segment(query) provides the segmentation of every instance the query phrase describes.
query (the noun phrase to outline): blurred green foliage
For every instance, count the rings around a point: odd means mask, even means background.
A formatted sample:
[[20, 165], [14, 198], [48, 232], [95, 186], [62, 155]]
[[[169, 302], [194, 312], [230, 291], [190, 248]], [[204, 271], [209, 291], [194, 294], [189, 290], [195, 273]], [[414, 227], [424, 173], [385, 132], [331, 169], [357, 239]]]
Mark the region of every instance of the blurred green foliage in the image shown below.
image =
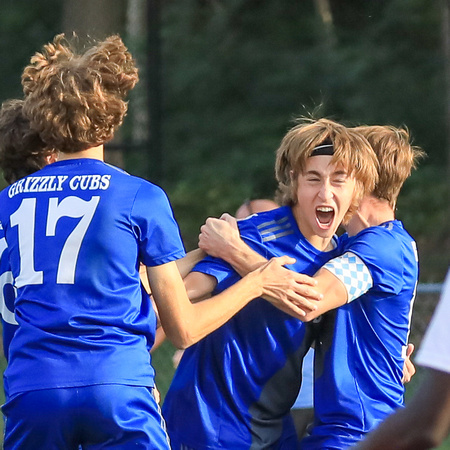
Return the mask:
[[[425, 0], [330, 0], [332, 22], [328, 22], [319, 14], [314, 1], [236, 0], [219, 1], [203, 0], [166, 0], [160, 2], [161, 12], [162, 141], [160, 148], [148, 148], [145, 142], [134, 142], [133, 123], [136, 110], [146, 103], [130, 101], [130, 111], [120, 139], [136, 146], [126, 151], [125, 169], [161, 184], [168, 192], [188, 250], [196, 246], [199, 228], [208, 215], [219, 215], [225, 211], [233, 213], [246, 198], [272, 197], [276, 187], [273, 174], [274, 154], [279, 142], [296, 117], [306, 115], [329, 117], [349, 125], [364, 124], [407, 125], [415, 144], [423, 148], [429, 155], [406, 185], [399, 200], [398, 215], [418, 242], [421, 259], [421, 281], [442, 281], [449, 263], [450, 241], [448, 228], [449, 212], [447, 89], [445, 82], [445, 57], [442, 42], [442, 2]], [[0, 100], [20, 95], [20, 72], [33, 52], [60, 30], [62, 2], [51, 0], [30, 3], [18, 0], [0, 3], [0, 48], [3, 82], [0, 86]], [[147, 58], [151, 49], [145, 35], [131, 38], [126, 35], [141, 68], [141, 84], [138, 97], [145, 96], [149, 88]]]

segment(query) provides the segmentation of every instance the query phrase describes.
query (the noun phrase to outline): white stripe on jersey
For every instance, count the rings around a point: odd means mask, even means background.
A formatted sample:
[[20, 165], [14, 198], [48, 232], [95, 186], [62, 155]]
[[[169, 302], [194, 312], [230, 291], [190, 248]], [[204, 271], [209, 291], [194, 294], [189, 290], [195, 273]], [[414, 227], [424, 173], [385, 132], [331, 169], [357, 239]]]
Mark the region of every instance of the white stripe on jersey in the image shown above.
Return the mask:
[[270, 241], [284, 236], [289, 235], [294, 233], [290, 222], [288, 222], [288, 217], [286, 216], [279, 220], [266, 222], [256, 226], [260, 233], [263, 242]]
[[369, 290], [373, 285], [373, 280], [369, 270], [363, 261], [358, 256], [351, 252], [347, 252], [342, 255], [333, 259], [324, 265], [324, 268], [328, 270], [336, 276], [344, 285], [348, 294], [348, 303], [359, 297]]

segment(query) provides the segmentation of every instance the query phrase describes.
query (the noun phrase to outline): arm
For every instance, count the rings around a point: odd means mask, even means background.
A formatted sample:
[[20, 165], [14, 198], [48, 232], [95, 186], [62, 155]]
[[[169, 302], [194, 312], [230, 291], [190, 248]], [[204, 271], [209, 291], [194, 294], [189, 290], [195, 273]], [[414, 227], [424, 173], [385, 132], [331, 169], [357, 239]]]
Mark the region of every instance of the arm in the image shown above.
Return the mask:
[[221, 293], [203, 301], [195, 303], [190, 302], [182, 279], [175, 262], [147, 268], [148, 276], [163, 327], [167, 336], [176, 347], [185, 348], [195, 343], [222, 325], [252, 300], [263, 295], [275, 295], [284, 301], [293, 316], [302, 316], [303, 312], [295, 303], [299, 297], [296, 291], [296, 283], [292, 272], [281, 267], [285, 264], [290, 264], [294, 261], [286, 256], [279, 258], [274, 258], [264, 265], [249, 274]]
[[[201, 233], [199, 237], [199, 247], [210, 255], [222, 259], [230, 264], [242, 277], [266, 263], [268, 260], [250, 248], [241, 238], [237, 226], [236, 220], [228, 214], [224, 214], [220, 219], [208, 218], [205, 224], [201, 228]], [[322, 295], [316, 291], [313, 287], [317, 283], [311, 277], [291, 271], [296, 283], [296, 292], [302, 297], [297, 297], [297, 306], [303, 309], [304, 313], [301, 319], [302, 320], [307, 311], [314, 311], [317, 307], [317, 300], [321, 300]], [[270, 302], [276, 307], [289, 314], [290, 305], [286, 303], [286, 299], [272, 296], [264, 296], [264, 298]]]
[[[225, 213], [220, 219], [209, 218], [201, 228], [201, 233], [199, 239], [199, 246], [207, 253], [225, 260], [234, 267], [237, 272], [243, 275], [264, 263], [266, 259], [251, 249], [241, 238], [234, 218]], [[310, 321], [330, 310], [343, 305], [348, 301], [347, 289], [343, 282], [329, 270], [322, 268], [314, 275], [315, 284], [310, 281], [311, 279], [305, 275], [299, 274], [298, 283], [305, 283], [303, 295], [311, 300], [321, 300], [314, 302], [315, 308], [310, 308], [308, 303], [304, 303], [306, 315], [301, 320]], [[276, 299], [266, 298], [276, 306], [282, 309]], [[371, 287], [368, 285], [366, 290]]]
[[426, 377], [414, 396], [404, 409], [399, 410], [387, 419], [353, 449], [358, 450], [376, 450], [380, 449], [391, 450], [418, 450], [438, 447], [450, 432], [450, 373], [429, 369]]
[[227, 262], [242, 276], [244, 276], [251, 271], [267, 262], [268, 260], [253, 250], [241, 239], [235, 218], [225, 213], [218, 219], [209, 217], [201, 228], [201, 232], [199, 236], [199, 246], [203, 251], [212, 256], [222, 259]]
[[194, 266], [206, 256], [206, 254], [203, 250], [199, 249], [195, 249], [186, 254], [184, 257], [176, 261], [179, 271], [183, 279], [191, 272]]
[[347, 303], [348, 297], [347, 290], [343, 282], [327, 269], [322, 268], [313, 276], [317, 283], [315, 289], [322, 294], [323, 298], [319, 303], [318, 301], [316, 310], [308, 312], [303, 320], [306, 321], [310, 321], [330, 310], [334, 309]]
[[[201, 233], [199, 239], [199, 247], [209, 254], [223, 259], [233, 266], [237, 272], [242, 275], [247, 273], [265, 262], [265, 258], [254, 251], [241, 239], [235, 219], [228, 214], [224, 214], [220, 219], [209, 218], [201, 228]], [[341, 280], [329, 270], [322, 268], [314, 275], [315, 284], [310, 281], [311, 279], [305, 275], [299, 274], [298, 283], [305, 283], [303, 295], [311, 300], [321, 300], [314, 302], [315, 308], [309, 308], [309, 304], [305, 303], [305, 315], [301, 320], [310, 321], [330, 310], [343, 305], [349, 301], [347, 292], [347, 288]], [[282, 309], [276, 299], [266, 298], [276, 306]], [[361, 295], [372, 286], [368, 284], [359, 295]], [[331, 261], [339, 264], [340, 256]]]
[[191, 302], [199, 301], [209, 297], [214, 290], [217, 284], [216, 279], [212, 276], [199, 272], [190, 272], [184, 279], [185, 288], [188, 296]]

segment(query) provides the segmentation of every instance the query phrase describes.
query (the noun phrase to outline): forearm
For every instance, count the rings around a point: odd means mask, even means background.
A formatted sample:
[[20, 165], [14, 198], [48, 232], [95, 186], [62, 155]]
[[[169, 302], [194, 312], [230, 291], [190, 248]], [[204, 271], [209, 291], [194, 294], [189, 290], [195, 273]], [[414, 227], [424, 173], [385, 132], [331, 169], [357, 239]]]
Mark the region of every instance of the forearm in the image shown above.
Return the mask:
[[199, 238], [199, 247], [211, 256], [222, 259], [232, 265], [239, 274], [243, 276], [265, 263], [266, 259], [248, 247], [241, 238], [239, 232], [235, 219], [227, 215], [228, 219], [223, 219], [208, 218], [205, 224], [201, 228], [201, 232]]
[[317, 292], [321, 294], [322, 298], [321, 302], [317, 302], [317, 307], [315, 310], [307, 312], [304, 321], [310, 321], [334, 308], [344, 305], [347, 301], [347, 292], [345, 287], [342, 282], [326, 269], [321, 268], [313, 277], [317, 283], [314, 288]]
[[198, 248], [189, 252], [182, 258], [176, 261], [177, 266], [183, 280], [192, 270], [194, 266], [206, 256], [206, 252]]
[[185, 346], [187, 347], [197, 342], [223, 325], [252, 300], [262, 295], [261, 283], [256, 275], [252, 273], [243, 278], [223, 292], [202, 301], [193, 303], [188, 326], [190, 330], [190, 342]]
[[[176, 266], [169, 264], [148, 269], [149, 277], [152, 285], [162, 324], [167, 336], [176, 347], [185, 348], [193, 344], [221, 326], [250, 301], [262, 294], [262, 279], [257, 273], [249, 275], [222, 293], [198, 303], [190, 303], [182, 280]], [[192, 273], [189, 277], [196, 274]]]
[[268, 260], [253, 250], [243, 241], [240, 238], [239, 240], [230, 244], [223, 252], [221, 258], [228, 262], [242, 277], [266, 263]]
[[305, 300], [296, 290], [303, 290], [303, 286], [298, 287], [297, 279], [299, 275], [282, 267], [287, 264], [292, 264], [296, 261], [291, 258], [285, 256], [278, 258], [274, 258], [259, 268], [249, 274], [221, 293], [203, 301], [193, 304], [189, 299], [182, 279], [174, 262], [165, 264], [161, 266], [147, 268], [149, 278], [164, 330], [174, 345], [180, 348], [185, 348], [193, 344], [221, 326], [248, 303], [255, 298], [265, 295], [274, 295], [284, 303], [284, 310], [297, 317], [304, 317], [304, 312], [302, 308]]

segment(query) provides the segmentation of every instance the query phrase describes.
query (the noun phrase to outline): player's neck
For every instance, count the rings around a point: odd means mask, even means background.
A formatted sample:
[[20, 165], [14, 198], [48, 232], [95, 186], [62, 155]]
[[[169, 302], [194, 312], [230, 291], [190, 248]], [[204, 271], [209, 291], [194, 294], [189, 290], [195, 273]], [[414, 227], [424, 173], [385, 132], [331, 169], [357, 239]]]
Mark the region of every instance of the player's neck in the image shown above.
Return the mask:
[[80, 159], [84, 158], [95, 159], [102, 161], [104, 161], [104, 147], [102, 143], [101, 145], [77, 152], [73, 153], [68, 153], [60, 152], [59, 155], [58, 160]]
[[394, 211], [387, 200], [375, 198], [371, 196], [366, 196], [362, 201], [357, 212], [354, 214], [346, 228], [349, 235], [354, 235], [366, 228], [379, 225], [385, 222], [390, 221], [395, 219]]

